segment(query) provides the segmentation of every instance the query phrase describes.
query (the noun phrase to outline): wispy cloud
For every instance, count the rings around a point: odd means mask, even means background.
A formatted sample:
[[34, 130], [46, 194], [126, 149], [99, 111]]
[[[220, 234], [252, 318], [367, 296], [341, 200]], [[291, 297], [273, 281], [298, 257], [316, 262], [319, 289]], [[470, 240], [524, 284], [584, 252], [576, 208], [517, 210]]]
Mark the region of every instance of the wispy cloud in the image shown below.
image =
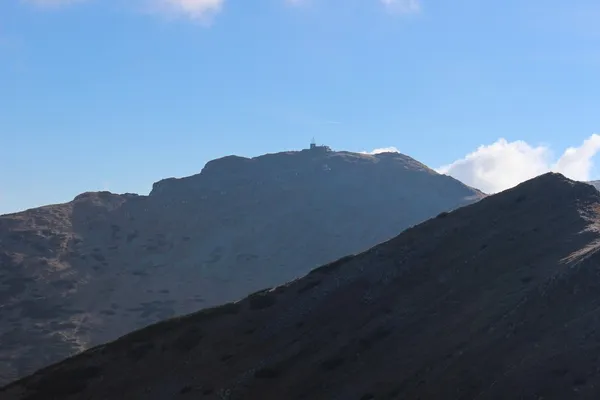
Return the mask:
[[194, 20], [205, 22], [210, 22], [211, 18], [222, 10], [225, 0], [155, 0], [153, 5], [155, 10], [173, 16], [180, 16], [187, 17]]
[[384, 153], [399, 153], [399, 151], [396, 147], [392, 146], [388, 147], [380, 148], [373, 149], [372, 151], [363, 151], [360, 153], [365, 154], [370, 154], [372, 155]]
[[420, 0], [379, 0], [390, 12], [402, 14], [412, 14], [417, 13], [421, 11], [421, 4]]
[[[153, 10], [158, 10], [173, 15], [185, 16], [194, 19], [205, 20], [213, 16], [221, 11], [226, 0], [147, 0]], [[390, 11], [394, 13], [405, 14], [417, 13], [421, 11], [421, 0], [373, 0], [373, 2], [378, 2]], [[31, 4], [42, 7], [55, 7], [90, 1], [91, 0], [21, 0], [22, 2]], [[289, 5], [294, 6], [302, 5], [318, 0], [279, 0]]]
[[558, 159], [553, 158], [551, 149], [546, 146], [533, 146], [523, 141], [509, 142], [502, 138], [490, 145], [484, 145], [464, 157], [448, 165], [440, 167], [437, 171], [454, 177], [469, 185], [477, 188], [487, 193], [495, 193], [512, 187], [524, 181], [544, 173], [552, 171], [561, 173], [571, 179], [583, 181], [589, 180], [593, 165], [593, 158], [600, 150], [600, 135], [594, 134], [589, 137], [578, 147], [568, 147]]
[[[211, 17], [220, 12], [224, 6], [225, 0], [144, 0], [148, 10], [154, 13], [159, 13], [171, 16], [183, 17], [187, 17], [194, 20], [209, 21]], [[40, 7], [49, 8], [70, 5], [76, 3], [89, 2], [92, 0], [21, 0], [22, 2]]]

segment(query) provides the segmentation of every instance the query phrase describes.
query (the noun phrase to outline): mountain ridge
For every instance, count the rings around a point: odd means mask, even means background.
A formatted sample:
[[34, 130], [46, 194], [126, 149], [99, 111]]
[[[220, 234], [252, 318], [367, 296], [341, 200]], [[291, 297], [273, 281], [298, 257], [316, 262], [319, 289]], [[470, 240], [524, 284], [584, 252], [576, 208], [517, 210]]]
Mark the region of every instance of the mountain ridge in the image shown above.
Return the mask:
[[599, 260], [600, 193], [590, 186], [549, 173], [473, 204], [430, 219], [362, 253], [329, 263], [292, 282], [255, 293], [239, 301], [156, 324], [53, 366], [1, 389], [7, 400], [45, 398], [52, 395], [70, 399], [123, 398], [131, 399], [188, 398], [266, 399], [347, 399], [446, 398], [451, 391], [457, 399], [514, 397], [555, 399], [579, 396], [590, 399], [599, 392], [600, 373], [595, 367], [600, 346], [600, 334], [594, 327], [598, 308], [597, 293], [600, 283], [595, 267]]
[[247, 161], [229, 157], [207, 164], [200, 174], [177, 180], [162, 181], [149, 196], [119, 195], [108, 192], [89, 192], [78, 195], [73, 201], [0, 217], [0, 301], [3, 305], [0, 323], [0, 382], [8, 382], [45, 365], [159, 320], [234, 300], [254, 291], [302, 276], [316, 266], [368, 248], [425, 219], [485, 197], [481, 193], [453, 179], [438, 174], [405, 155], [374, 156], [318, 150], [296, 153], [281, 153], [255, 158], [251, 168], [238, 168]]

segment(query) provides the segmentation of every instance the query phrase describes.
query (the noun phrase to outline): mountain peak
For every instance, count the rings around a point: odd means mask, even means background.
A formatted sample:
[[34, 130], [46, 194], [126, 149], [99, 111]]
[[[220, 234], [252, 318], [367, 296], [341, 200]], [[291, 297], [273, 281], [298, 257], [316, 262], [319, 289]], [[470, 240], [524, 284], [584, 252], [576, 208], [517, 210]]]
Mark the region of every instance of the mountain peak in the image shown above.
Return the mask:
[[178, 192], [184, 190], [194, 192], [207, 182], [216, 180], [245, 179], [258, 179], [267, 175], [279, 175], [281, 179], [292, 179], [300, 175], [325, 172], [335, 170], [334, 174], [340, 171], [352, 172], [353, 168], [362, 165], [369, 165], [376, 166], [384, 172], [384, 168], [388, 170], [387, 176], [392, 171], [396, 172], [403, 170], [407, 172], [416, 171], [425, 172], [430, 175], [436, 172], [411, 157], [398, 153], [383, 153], [375, 155], [342, 151], [333, 151], [326, 147], [318, 147], [314, 149], [306, 149], [298, 151], [289, 151], [266, 154], [251, 158], [231, 155], [212, 160], [207, 163], [199, 174], [183, 178], [167, 178], [155, 183], [151, 192], [151, 196], [170, 191]]
[[[596, 199], [599, 193], [593, 186], [582, 182], [572, 180], [559, 173], [552, 172], [548, 172], [537, 177], [523, 182], [516, 186], [503, 192], [507, 196], [515, 197], [519, 202], [529, 197], [532, 197], [550, 202], [563, 202], [562, 204], [567, 207], [573, 206], [577, 206], [576, 200], [589, 199]], [[503, 195], [502, 200], [507, 199]], [[573, 200], [573, 204], [568, 202]]]
[[[393, 237], [404, 229], [446, 211], [470, 204], [485, 196], [452, 178], [438, 174], [412, 158], [399, 154], [370, 155], [317, 149], [269, 154], [251, 158], [230, 156], [209, 162], [199, 174], [181, 179], [173, 178], [157, 182], [149, 196], [118, 195], [106, 191], [83, 193], [70, 203], [47, 206], [0, 218], [1, 262], [0, 279], [9, 286], [0, 288], [1, 319], [0, 330], [11, 333], [2, 337], [0, 360], [9, 358], [15, 362], [0, 365], [0, 383], [12, 380], [62, 358], [160, 320], [239, 299], [252, 292], [296, 279], [318, 266], [352, 253], [358, 253]], [[44, 347], [43, 356], [35, 349]]]

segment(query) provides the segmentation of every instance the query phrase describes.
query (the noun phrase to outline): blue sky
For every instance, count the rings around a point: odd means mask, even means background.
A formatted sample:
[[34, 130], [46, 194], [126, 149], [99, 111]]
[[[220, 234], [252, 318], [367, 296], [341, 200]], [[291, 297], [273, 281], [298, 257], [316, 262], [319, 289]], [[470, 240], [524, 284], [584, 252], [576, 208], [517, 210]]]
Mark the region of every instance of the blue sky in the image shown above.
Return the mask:
[[0, 214], [50, 203], [68, 201], [81, 192], [92, 190], [147, 193], [157, 179], [195, 174], [211, 159], [230, 154], [249, 156], [306, 147], [312, 137], [339, 150], [364, 151], [391, 146], [429, 165], [492, 193], [552, 168], [580, 180], [600, 176], [592, 161], [600, 146], [600, 94], [600, 3], [596, 0], [509, 0], [492, 2], [469, 0], [444, 1], [424, 0], [3, 0], [0, 4]]

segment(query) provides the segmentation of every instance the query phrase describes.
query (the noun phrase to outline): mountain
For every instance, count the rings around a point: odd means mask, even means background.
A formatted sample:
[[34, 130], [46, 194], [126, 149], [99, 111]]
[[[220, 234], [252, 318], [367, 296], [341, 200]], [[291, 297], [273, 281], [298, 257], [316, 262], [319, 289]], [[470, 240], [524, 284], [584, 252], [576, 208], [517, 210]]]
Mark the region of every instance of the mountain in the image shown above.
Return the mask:
[[600, 190], [600, 180], [595, 180], [593, 181], [586, 182], [589, 184], [592, 185], [597, 189]]
[[572, 181], [551, 172], [472, 205], [438, 216], [356, 256], [349, 256], [315, 269], [301, 279], [253, 294], [240, 301], [161, 322], [59, 363], [2, 389], [1, 399], [222, 399], [448, 399], [500, 399], [513, 398], [538, 399], [597, 398], [600, 393], [600, 331], [598, 323], [600, 316], [600, 254], [600, 193], [589, 185]]
[[479, 200], [483, 194], [447, 176], [440, 175], [411, 158], [400, 154], [369, 155], [332, 151], [317, 146], [311, 150], [273, 154], [250, 158], [231, 156], [208, 162], [200, 174], [182, 179], [166, 179], [155, 184], [149, 196], [118, 195], [107, 192], [81, 194], [69, 203], [43, 207], [0, 217], [0, 382], [6, 383], [92, 346], [107, 342], [133, 330], [164, 319], [239, 299], [254, 291], [289, 281], [307, 273], [313, 268], [348, 254], [360, 252], [392, 237], [404, 229], [442, 212]]

